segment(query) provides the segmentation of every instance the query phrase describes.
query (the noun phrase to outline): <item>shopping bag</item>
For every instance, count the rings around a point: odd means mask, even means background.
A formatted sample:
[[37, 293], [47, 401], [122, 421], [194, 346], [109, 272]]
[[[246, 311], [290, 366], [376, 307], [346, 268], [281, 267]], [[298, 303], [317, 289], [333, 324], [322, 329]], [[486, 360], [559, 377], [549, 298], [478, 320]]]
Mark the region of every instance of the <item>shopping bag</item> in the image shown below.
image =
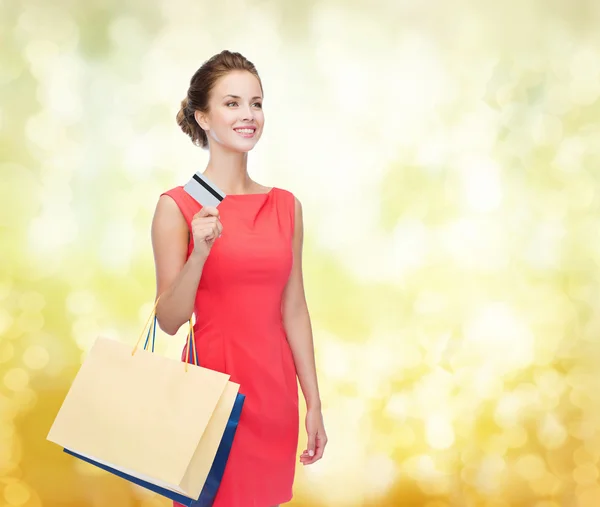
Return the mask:
[[[239, 393], [239, 385], [229, 380], [229, 375], [198, 366], [191, 320], [188, 338], [188, 360], [184, 362], [168, 359], [153, 353], [158, 299], [135, 347], [111, 339], [97, 338], [74, 380], [50, 430], [47, 439], [64, 447], [65, 452], [186, 505], [211, 505], [224, 470], [244, 399]], [[153, 316], [154, 320], [151, 347], [149, 351], [150, 328], [143, 348], [138, 350], [138, 345]]]
[[78, 454], [65, 448], [64, 452], [116, 475], [144, 488], [159, 494], [165, 497], [175, 501], [187, 507], [212, 507], [221, 482], [234, 438], [245, 397], [242, 393], [238, 393], [233, 409], [211, 468], [200, 495], [199, 499], [193, 499], [132, 476], [96, 462], [84, 456]]

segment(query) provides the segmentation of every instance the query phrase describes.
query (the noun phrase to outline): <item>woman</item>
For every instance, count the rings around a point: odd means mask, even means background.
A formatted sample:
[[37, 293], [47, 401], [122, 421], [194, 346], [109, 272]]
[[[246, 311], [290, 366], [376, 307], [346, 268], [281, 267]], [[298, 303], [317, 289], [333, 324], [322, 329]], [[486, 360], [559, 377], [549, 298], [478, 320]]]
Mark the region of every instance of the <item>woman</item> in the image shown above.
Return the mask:
[[159, 327], [172, 336], [194, 313], [196, 346], [201, 366], [229, 374], [246, 398], [235, 439], [214, 507], [273, 507], [291, 500], [298, 442], [298, 400], [297, 375], [306, 402], [307, 412], [305, 423], [308, 439], [307, 449], [298, 458], [305, 466], [321, 459], [327, 439], [323, 422], [315, 365], [311, 324], [304, 293], [301, 261], [303, 230], [301, 203], [290, 192], [277, 188], [268, 188], [252, 181], [247, 172], [248, 153], [260, 139], [264, 124], [262, 84], [254, 65], [238, 53], [224, 51], [205, 62], [193, 76], [177, 117], [178, 124], [196, 145], [209, 149], [210, 157], [204, 175], [227, 195], [217, 208], [200, 206], [179, 185], [160, 196], [152, 225], [152, 240], [156, 265], [157, 291], [161, 296], [157, 309]]

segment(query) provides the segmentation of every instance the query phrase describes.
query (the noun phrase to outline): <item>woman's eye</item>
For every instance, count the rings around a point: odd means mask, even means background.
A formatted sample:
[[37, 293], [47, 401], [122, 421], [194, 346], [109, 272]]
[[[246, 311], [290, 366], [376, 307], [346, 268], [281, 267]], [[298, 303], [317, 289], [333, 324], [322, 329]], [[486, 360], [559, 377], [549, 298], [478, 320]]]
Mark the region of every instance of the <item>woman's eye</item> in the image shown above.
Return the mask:
[[253, 106], [260, 108], [262, 108], [262, 103], [258, 102], [253, 104], [255, 105]]
[[231, 101], [233, 102], [230, 102], [226, 104], [228, 107], [232, 105], [237, 105], [237, 102]]

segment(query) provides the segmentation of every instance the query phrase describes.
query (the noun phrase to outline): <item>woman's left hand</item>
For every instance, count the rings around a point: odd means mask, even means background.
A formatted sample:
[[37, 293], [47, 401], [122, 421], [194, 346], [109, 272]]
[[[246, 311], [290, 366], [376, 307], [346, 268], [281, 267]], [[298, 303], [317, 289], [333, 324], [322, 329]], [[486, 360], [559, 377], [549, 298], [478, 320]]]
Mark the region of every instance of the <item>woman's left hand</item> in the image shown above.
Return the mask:
[[309, 409], [307, 412], [305, 422], [308, 439], [307, 449], [300, 455], [300, 462], [304, 465], [309, 465], [319, 460], [323, 455], [324, 449], [327, 443], [327, 437], [325, 431], [321, 409]]

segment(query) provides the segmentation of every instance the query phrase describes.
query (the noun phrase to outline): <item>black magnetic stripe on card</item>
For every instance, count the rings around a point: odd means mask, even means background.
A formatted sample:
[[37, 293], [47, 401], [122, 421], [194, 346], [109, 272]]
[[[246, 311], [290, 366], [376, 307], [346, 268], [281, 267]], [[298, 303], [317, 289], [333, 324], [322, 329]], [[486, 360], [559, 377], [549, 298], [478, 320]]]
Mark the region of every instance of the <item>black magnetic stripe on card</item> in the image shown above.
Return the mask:
[[195, 180], [214, 196], [216, 198], [222, 203], [223, 197], [219, 194], [196, 174], [195, 175], [194, 173], [193, 178]]

